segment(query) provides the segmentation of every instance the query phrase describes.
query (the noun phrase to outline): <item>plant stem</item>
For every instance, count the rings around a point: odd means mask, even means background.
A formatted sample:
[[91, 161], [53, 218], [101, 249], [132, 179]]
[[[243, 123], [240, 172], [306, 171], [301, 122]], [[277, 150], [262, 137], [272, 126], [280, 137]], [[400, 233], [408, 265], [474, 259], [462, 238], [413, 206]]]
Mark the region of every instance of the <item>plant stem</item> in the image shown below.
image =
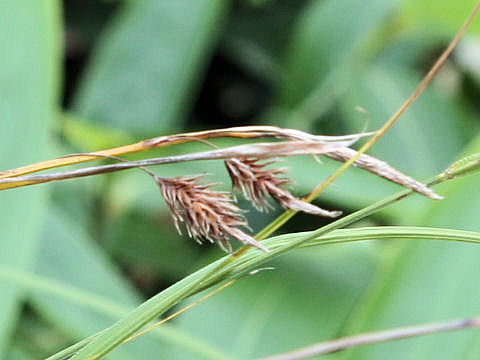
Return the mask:
[[[390, 129], [393, 125], [407, 109], [418, 97], [422, 93], [438, 71], [445, 62], [468, 28], [477, 14], [480, 8], [480, 1], [478, 1], [460, 29], [422, 80], [417, 87], [407, 99], [400, 107], [376, 133], [358, 150], [357, 154], [344, 163], [338, 170], [331, 175], [322, 183], [313, 189], [303, 200], [310, 202], [316, 198], [359, 158], [364, 153]], [[264, 228], [261, 232], [257, 234], [256, 239], [260, 241], [268, 237], [296, 214], [296, 211], [291, 210], [287, 210], [271, 223]]]
[[305, 359], [320, 355], [324, 355], [354, 347], [370, 344], [378, 343], [407, 338], [422, 336], [436, 333], [480, 328], [480, 317], [452, 320], [443, 322], [428, 324], [424, 324], [406, 327], [401, 327], [356, 335], [322, 342], [293, 351], [286, 353], [265, 357], [257, 360], [294, 360]]
[[[205, 160], [227, 159], [240, 157], [245, 158], [249, 157], [262, 158], [268, 158], [278, 156], [287, 156], [311, 154], [327, 154], [329, 152], [334, 153], [337, 149], [341, 151], [341, 146], [317, 141], [287, 141], [289, 142], [261, 143], [247, 144], [219, 149], [188, 154], [177, 155], [133, 161], [125, 161], [118, 163], [99, 166], [82, 168], [70, 171], [38, 175], [17, 176], [0, 179], [0, 190], [4, 190], [19, 187], [54, 181], [76, 178], [109, 173], [117, 171], [148, 166]], [[101, 152], [95, 153], [87, 153], [77, 155], [92, 158], [107, 158], [120, 159], [116, 156], [106, 155]]]

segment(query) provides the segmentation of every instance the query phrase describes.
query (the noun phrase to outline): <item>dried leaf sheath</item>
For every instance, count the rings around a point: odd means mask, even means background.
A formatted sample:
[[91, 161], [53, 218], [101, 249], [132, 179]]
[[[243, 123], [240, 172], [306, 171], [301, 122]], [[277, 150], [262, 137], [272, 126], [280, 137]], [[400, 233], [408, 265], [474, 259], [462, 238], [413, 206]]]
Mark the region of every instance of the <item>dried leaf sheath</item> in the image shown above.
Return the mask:
[[203, 175], [196, 176], [169, 178], [154, 177], [171, 212], [176, 228], [180, 232], [180, 223], [185, 223], [186, 228], [189, 236], [201, 244], [205, 240], [216, 243], [227, 252], [231, 252], [230, 238], [237, 240], [245, 244], [253, 246], [263, 251], [269, 251], [249, 235], [243, 232], [239, 227], [249, 228], [241, 210], [233, 202], [230, 193], [210, 189], [216, 184], [199, 184], [198, 181]]
[[267, 211], [271, 206], [268, 201], [269, 195], [284, 208], [313, 214], [328, 217], [336, 217], [341, 215], [342, 211], [331, 211], [325, 210], [296, 198], [284, 187], [291, 183], [290, 179], [280, 176], [286, 174], [286, 168], [280, 168], [266, 169], [267, 166], [273, 163], [273, 161], [263, 163], [259, 163], [259, 159], [253, 158], [248, 159], [230, 159], [225, 161], [226, 166], [232, 181], [233, 188], [241, 191], [244, 196], [260, 211]]

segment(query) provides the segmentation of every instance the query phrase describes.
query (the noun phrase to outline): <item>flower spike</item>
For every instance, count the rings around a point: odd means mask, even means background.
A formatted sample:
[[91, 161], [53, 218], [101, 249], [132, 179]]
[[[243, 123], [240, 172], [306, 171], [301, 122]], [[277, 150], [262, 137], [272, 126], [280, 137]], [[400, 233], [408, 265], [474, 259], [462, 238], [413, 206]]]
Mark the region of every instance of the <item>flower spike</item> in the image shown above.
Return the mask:
[[253, 246], [265, 252], [269, 251], [252, 237], [239, 229], [239, 227], [248, 228], [248, 224], [240, 209], [232, 202], [231, 193], [212, 190], [211, 187], [217, 184], [201, 184], [197, 181], [204, 175], [195, 175], [195, 176], [167, 178], [154, 177], [169, 208], [176, 227], [181, 234], [180, 223], [184, 223], [189, 236], [200, 243], [204, 241], [215, 242], [226, 252], [231, 252], [232, 248], [229, 239], [234, 239], [248, 245]]
[[287, 172], [287, 168], [282, 168], [266, 169], [265, 167], [273, 163], [274, 161], [259, 163], [259, 159], [251, 158], [242, 160], [233, 158], [224, 161], [232, 181], [233, 188], [239, 190], [245, 198], [252, 202], [255, 208], [261, 211], [267, 211], [272, 207], [267, 198], [271, 197], [284, 208], [332, 218], [340, 216], [342, 211], [330, 211], [323, 209], [294, 197], [284, 186], [290, 184], [290, 179], [281, 176]]

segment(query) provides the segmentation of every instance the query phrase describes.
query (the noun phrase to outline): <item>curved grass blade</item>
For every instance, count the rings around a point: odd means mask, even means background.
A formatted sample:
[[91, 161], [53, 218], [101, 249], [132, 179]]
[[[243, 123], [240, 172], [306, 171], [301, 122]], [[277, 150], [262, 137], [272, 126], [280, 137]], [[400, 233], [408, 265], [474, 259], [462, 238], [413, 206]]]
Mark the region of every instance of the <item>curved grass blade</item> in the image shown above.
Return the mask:
[[[368, 228], [340, 229], [323, 236], [316, 237], [301, 246], [306, 247], [362, 241], [386, 239], [398, 239], [407, 240], [411, 239], [426, 240], [456, 241], [480, 244], [480, 233], [467, 231], [435, 228], [409, 227], [370, 227]], [[103, 300], [78, 290], [65, 288], [49, 280], [36, 277], [30, 279], [30, 274], [27, 278], [24, 274], [10, 270], [3, 273], [3, 277], [11, 281], [17, 281], [43, 292], [52, 293], [56, 296], [65, 297], [96, 308], [102, 311], [112, 311], [111, 303], [104, 307]], [[263, 253], [256, 251], [250, 251], [230, 264], [219, 277], [225, 280], [237, 278], [246, 271], [263, 263], [265, 257]], [[279, 253], [284, 248], [312, 234], [312, 232], [305, 233], [287, 234], [265, 240], [265, 245], [275, 249]], [[83, 340], [72, 347], [52, 356], [49, 360], [57, 360], [64, 356], [70, 355], [77, 351], [98, 336], [105, 333], [105, 330], [90, 338]], [[215, 265], [212, 264], [194, 274], [206, 272]], [[215, 263], [221, 263], [224, 259], [220, 259]], [[185, 347], [186, 343], [177, 342]]]
[[[93, 341], [77, 354], [73, 359], [94, 359], [103, 356], [154, 318], [160, 315], [172, 306], [188, 296], [223, 280], [229, 275], [229, 279], [240, 276], [251, 267], [264, 262], [319, 236], [324, 235], [331, 231], [347, 226], [380, 210], [411, 194], [412, 190], [406, 190], [386, 198], [374, 204], [342, 218], [300, 238], [281, 248], [270, 246], [270, 252], [259, 254], [254, 250], [245, 247], [228, 257], [220, 260], [183, 279], [161, 293], [153, 297], [134, 310], [126, 317], [117, 322], [107, 331]], [[236, 274], [229, 274], [233, 267], [237, 270]], [[446, 179], [436, 179], [433, 183], [444, 181]]]

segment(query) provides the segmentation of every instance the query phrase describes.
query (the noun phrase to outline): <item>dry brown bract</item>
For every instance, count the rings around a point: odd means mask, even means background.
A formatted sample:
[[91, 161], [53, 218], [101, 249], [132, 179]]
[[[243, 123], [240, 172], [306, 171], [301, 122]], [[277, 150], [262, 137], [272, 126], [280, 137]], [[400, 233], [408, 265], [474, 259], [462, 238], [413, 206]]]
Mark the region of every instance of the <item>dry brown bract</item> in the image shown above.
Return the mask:
[[239, 208], [233, 202], [230, 193], [210, 189], [216, 184], [201, 184], [197, 182], [203, 175], [196, 176], [167, 178], [154, 177], [171, 212], [176, 228], [180, 232], [180, 223], [185, 223], [189, 236], [201, 244], [205, 240], [217, 243], [224, 251], [231, 252], [230, 238], [255, 247], [263, 251], [269, 251], [252, 237], [238, 228], [248, 228], [248, 224]]
[[248, 159], [229, 159], [225, 161], [226, 166], [231, 178], [233, 188], [241, 191], [245, 198], [249, 200], [259, 211], [268, 211], [271, 207], [268, 201], [269, 195], [284, 208], [313, 214], [328, 217], [336, 217], [341, 215], [342, 211], [329, 211], [318, 207], [294, 197], [285, 187], [290, 183], [290, 179], [280, 176], [286, 174], [286, 168], [280, 168], [266, 169], [266, 167], [275, 161], [259, 163], [259, 159], [252, 158]]

